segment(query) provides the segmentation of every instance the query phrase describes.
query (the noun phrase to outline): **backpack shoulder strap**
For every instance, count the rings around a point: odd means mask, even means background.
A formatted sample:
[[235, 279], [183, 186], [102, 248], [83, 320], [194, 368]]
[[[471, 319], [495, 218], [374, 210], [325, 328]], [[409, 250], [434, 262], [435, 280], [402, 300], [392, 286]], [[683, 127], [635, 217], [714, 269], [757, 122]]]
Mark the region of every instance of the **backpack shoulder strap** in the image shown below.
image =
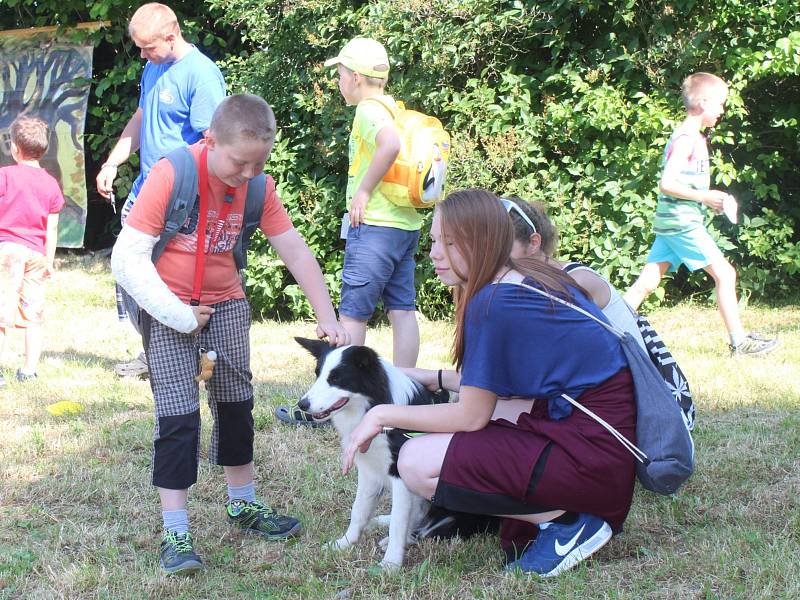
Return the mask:
[[260, 224], [264, 208], [267, 183], [267, 175], [261, 173], [248, 182], [243, 218], [243, 226], [233, 251], [234, 258], [237, 269], [241, 270], [247, 267], [247, 252], [253, 234]]
[[568, 401], [569, 403], [583, 412], [602, 426], [613, 436], [640, 462], [644, 464], [650, 464], [647, 454], [625, 437], [615, 428], [595, 413], [570, 396], [562, 393], [561, 397]]
[[390, 116], [395, 120], [398, 109], [402, 108], [400, 103], [396, 102], [397, 106], [393, 108], [390, 104], [378, 97], [371, 96], [365, 99], [365, 101], [371, 101], [377, 103], [389, 112]]
[[156, 262], [164, 250], [168, 242], [174, 238], [180, 228], [191, 213], [197, 201], [198, 187], [198, 176], [196, 163], [188, 147], [182, 146], [168, 153], [165, 157], [172, 165], [175, 174], [173, 188], [166, 208], [164, 228], [157, 243], [153, 249], [152, 260]]
[[[631, 442], [612, 426], [579, 402], [566, 394], [560, 394], [564, 399], [596, 421], [607, 430], [640, 462], [646, 465], [650, 463], [648, 456], [639, 448]], [[603, 322], [587, 311], [575, 305], [545, 291], [521, 282], [508, 282], [547, 297], [554, 301], [571, 308], [592, 319], [620, 338], [624, 352], [626, 345], [637, 344], [629, 334]]]
[[514, 285], [525, 288], [540, 295], [550, 298], [551, 300], [563, 305], [571, 308], [576, 311], [593, 320], [616, 336], [621, 339], [625, 336], [625, 332], [599, 319], [587, 311], [565, 300], [540, 289], [521, 282], [504, 282]]

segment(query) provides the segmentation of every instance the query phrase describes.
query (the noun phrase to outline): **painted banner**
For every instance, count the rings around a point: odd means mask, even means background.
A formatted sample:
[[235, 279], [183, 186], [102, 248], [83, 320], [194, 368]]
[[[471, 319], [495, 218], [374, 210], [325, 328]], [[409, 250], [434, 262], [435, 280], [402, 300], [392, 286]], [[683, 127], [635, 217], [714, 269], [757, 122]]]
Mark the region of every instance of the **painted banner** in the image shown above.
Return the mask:
[[87, 213], [87, 201], [83, 145], [84, 126], [92, 68], [93, 46], [70, 42], [58, 36], [55, 28], [0, 32], [0, 141], [0, 165], [14, 164], [11, 154], [9, 128], [13, 120], [20, 114], [39, 117], [50, 125], [51, 133], [49, 148], [39, 164], [60, 182], [66, 204], [59, 217], [58, 247], [82, 247]]

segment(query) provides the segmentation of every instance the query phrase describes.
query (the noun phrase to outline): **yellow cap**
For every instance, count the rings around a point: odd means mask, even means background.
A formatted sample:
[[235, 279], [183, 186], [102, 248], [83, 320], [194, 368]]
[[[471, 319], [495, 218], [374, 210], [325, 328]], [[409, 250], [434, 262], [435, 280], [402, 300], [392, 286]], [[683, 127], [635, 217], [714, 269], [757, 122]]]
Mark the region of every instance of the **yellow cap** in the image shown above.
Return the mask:
[[389, 62], [387, 52], [381, 43], [369, 38], [354, 38], [342, 48], [338, 56], [325, 61], [324, 66], [328, 67], [341, 64], [350, 69], [363, 75], [383, 79], [388, 79], [389, 69]]

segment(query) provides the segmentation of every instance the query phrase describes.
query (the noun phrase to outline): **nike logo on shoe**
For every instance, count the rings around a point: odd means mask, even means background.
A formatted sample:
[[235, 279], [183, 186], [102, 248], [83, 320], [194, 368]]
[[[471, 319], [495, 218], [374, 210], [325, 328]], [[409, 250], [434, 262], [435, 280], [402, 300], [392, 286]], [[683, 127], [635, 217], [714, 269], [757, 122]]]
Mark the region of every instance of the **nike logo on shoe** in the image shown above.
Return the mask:
[[555, 550], [556, 554], [562, 557], [566, 556], [573, 548], [576, 544], [585, 527], [585, 523], [575, 535], [574, 537], [570, 539], [568, 543], [564, 545], [560, 544], [558, 540], [556, 540], [555, 545]]

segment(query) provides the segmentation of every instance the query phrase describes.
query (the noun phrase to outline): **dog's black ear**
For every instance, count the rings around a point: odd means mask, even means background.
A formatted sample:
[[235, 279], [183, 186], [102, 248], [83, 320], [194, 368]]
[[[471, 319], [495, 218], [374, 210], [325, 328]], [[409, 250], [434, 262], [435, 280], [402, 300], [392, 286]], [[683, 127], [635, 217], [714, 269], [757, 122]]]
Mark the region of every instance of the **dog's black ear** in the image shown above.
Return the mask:
[[300, 337], [294, 337], [295, 341], [302, 346], [317, 359], [319, 359], [330, 351], [330, 346], [326, 341], [309, 339]]
[[349, 357], [359, 369], [366, 370], [372, 369], [379, 364], [379, 358], [376, 352], [367, 346], [354, 346], [349, 349]]

